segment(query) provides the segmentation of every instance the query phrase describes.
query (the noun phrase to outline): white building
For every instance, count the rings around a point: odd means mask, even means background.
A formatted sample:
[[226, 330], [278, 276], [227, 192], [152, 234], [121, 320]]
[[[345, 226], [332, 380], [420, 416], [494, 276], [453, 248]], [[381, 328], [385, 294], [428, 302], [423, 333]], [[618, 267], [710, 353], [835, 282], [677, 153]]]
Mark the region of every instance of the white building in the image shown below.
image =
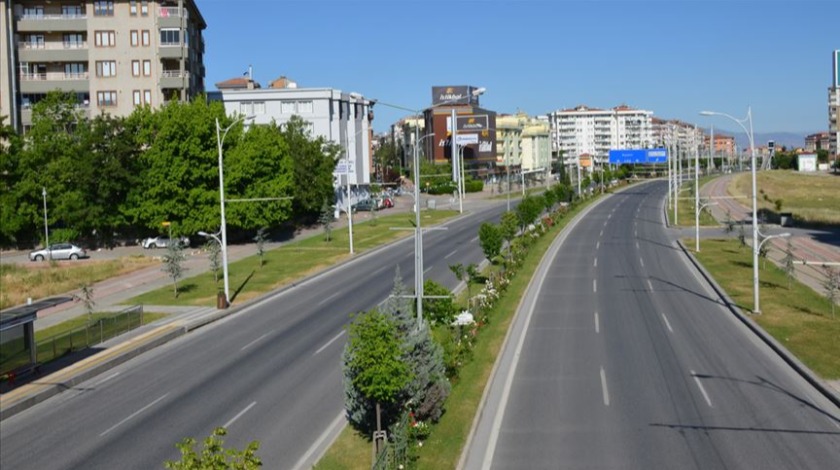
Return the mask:
[[[218, 91], [207, 94], [210, 100], [222, 101], [228, 115], [254, 116], [252, 124], [270, 124], [274, 121], [279, 127], [296, 115], [308, 122], [313, 137], [322, 137], [342, 147], [344, 151], [336, 168], [335, 177], [337, 208], [345, 208], [347, 177], [352, 188], [353, 202], [367, 197], [371, 178], [372, 156], [372, 115], [370, 101], [356, 93], [345, 93], [340, 90], [329, 88], [298, 88], [296, 83], [283, 77], [272, 82], [268, 88], [262, 88], [248, 76], [217, 83]], [[349, 167], [344, 163], [349, 160]]]
[[635, 109], [622, 105], [608, 110], [592, 108], [582, 105], [571, 109], [559, 110], [549, 113], [547, 117], [550, 127], [552, 150], [564, 152], [564, 158], [574, 160], [580, 155], [591, 154], [598, 160], [606, 160], [610, 150], [650, 148], [654, 146], [651, 123], [653, 112]]

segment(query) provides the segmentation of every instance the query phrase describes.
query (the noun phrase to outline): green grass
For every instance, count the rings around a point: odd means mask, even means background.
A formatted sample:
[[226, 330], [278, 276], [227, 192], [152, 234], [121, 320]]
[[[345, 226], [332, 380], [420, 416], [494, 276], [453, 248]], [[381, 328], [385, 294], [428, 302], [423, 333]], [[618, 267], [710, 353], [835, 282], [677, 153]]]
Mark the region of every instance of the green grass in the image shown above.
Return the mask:
[[[789, 289], [786, 274], [771, 262], [762, 260], [760, 272], [760, 302], [762, 314], [751, 316], [754, 320], [814, 372], [828, 380], [840, 379], [840, 307], [836, 308], [837, 312], [833, 317], [829, 301], [810, 288], [794, 280]], [[737, 240], [715, 240], [701, 240], [701, 252], [695, 255], [698, 259], [741, 309], [750, 312], [753, 308], [752, 255], [750, 247], [741, 247]]]
[[[229, 278], [232, 300], [241, 303], [336, 264], [349, 258], [349, 230], [345, 227], [332, 232], [332, 240], [328, 241], [320, 234], [285, 245], [265, 253], [263, 266], [257, 254], [229, 264]], [[215, 306], [218, 289], [222, 286], [221, 271], [217, 283], [210, 271], [199, 275], [177, 281], [179, 294], [176, 298], [172, 285], [132, 298], [126, 303], [152, 305], [178, 305]], [[412, 235], [412, 230], [392, 230], [392, 228], [413, 229], [414, 213], [403, 213], [385, 216], [379, 215], [375, 219], [353, 224], [354, 251], [357, 255], [395, 240]], [[443, 210], [423, 210], [421, 214], [423, 226], [437, 225], [457, 215], [457, 211]]]
[[[695, 224], [695, 212], [694, 185], [693, 181], [684, 184], [678, 199], [677, 216], [678, 226], [683, 227], [693, 227]], [[718, 226], [719, 224], [711, 215], [707, 206], [700, 213], [699, 225], [704, 227], [709, 226]], [[699, 181], [699, 186], [701, 187], [718, 176], [702, 176]], [[670, 224], [674, 225], [673, 222], [673, 207], [669, 204], [666, 213]], [[701, 197], [701, 204], [703, 203]]]
[[[781, 212], [791, 212], [797, 220], [819, 224], [840, 224], [840, 176], [820, 172], [816, 173], [801, 173], [789, 170], [757, 171], [757, 204], [759, 209], [765, 209], [775, 212], [775, 201], [779, 198], [782, 202]], [[747, 172], [735, 176], [727, 189], [731, 196], [750, 196], [752, 192], [751, 174]], [[749, 199], [742, 199], [748, 205]]]
[[[445, 412], [440, 421], [433, 425], [431, 434], [420, 451], [417, 469], [450, 469], [456, 467], [493, 367], [519, 303], [541, 259], [555, 238], [571, 219], [594, 199], [572, 209], [546, 236], [539, 239], [530, 249], [521, 267], [497, 305], [488, 314], [490, 321], [481, 331], [472, 353], [472, 359], [461, 368], [457, 380], [453, 381], [451, 393], [446, 402]], [[362, 436], [347, 425], [317, 466], [318, 470], [357, 469], [370, 468], [371, 456], [371, 442], [368, 436]]]

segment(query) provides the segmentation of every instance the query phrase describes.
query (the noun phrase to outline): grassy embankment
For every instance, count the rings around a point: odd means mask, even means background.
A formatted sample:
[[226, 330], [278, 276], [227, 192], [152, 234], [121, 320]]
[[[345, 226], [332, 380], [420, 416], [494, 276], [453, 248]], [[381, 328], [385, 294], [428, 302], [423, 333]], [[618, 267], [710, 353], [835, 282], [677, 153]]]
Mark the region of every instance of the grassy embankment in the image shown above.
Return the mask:
[[[775, 170], [757, 172], [757, 207], [776, 213], [775, 201], [781, 200], [781, 212], [792, 212], [795, 220], [813, 224], [823, 224], [836, 225], [840, 224], [840, 176], [826, 173], [803, 173], [787, 170]], [[752, 194], [751, 174], [747, 172], [735, 176], [727, 189], [730, 196], [748, 196]]]
[[[678, 226], [685, 227], [693, 227], [695, 224], [695, 209], [694, 186], [694, 181], [684, 183], [678, 198], [677, 216]], [[707, 207], [700, 212], [699, 225], [702, 227], [719, 225], [709, 212], [709, 208]], [[700, 177], [699, 184], [700, 187], [717, 177], [719, 175]], [[673, 207], [669, 205], [666, 213], [670, 224], [673, 225]], [[703, 204], [702, 197], [700, 203]]]

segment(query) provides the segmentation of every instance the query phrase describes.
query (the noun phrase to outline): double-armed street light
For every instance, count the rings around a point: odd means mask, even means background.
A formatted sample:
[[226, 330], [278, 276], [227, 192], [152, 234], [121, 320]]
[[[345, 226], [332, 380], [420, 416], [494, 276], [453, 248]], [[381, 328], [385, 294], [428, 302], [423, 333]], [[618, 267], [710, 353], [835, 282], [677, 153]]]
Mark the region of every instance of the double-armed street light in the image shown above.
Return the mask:
[[219, 185], [221, 216], [221, 225], [220, 227], [221, 239], [215, 238], [219, 242], [221, 246], [223, 269], [223, 274], [225, 305], [226, 309], [230, 304], [230, 296], [228, 267], [227, 246], [226, 227], [225, 208], [224, 187], [223, 164], [223, 146], [224, 140], [228, 132], [237, 124], [246, 120], [252, 119], [256, 116], [242, 116], [233, 121], [229, 126], [222, 130], [218, 118], [215, 119], [218, 151], [219, 181]]
[[[737, 123], [746, 133], [749, 140], [751, 164], [752, 192], [752, 221], [753, 243], [753, 275], [754, 313], [760, 314], [759, 299], [759, 283], [758, 260], [759, 251], [757, 210], [756, 185], [756, 157], [751, 110], [748, 106], [747, 117], [743, 119], [737, 119], [729, 114], [710, 111], [701, 111], [700, 114], [704, 116], [723, 116]], [[745, 126], [745, 122], [749, 123], [749, 129]]]

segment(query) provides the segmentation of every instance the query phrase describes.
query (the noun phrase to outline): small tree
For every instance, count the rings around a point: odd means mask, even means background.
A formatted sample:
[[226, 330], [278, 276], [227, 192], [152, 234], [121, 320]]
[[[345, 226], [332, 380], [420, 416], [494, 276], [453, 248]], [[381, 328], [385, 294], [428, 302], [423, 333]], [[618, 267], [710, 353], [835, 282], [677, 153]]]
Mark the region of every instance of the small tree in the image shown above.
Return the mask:
[[[348, 388], [375, 405], [376, 432], [382, 431], [381, 406], [394, 404], [400, 393], [410, 382], [412, 378], [410, 369], [404, 361], [400, 338], [396, 325], [391, 317], [375, 309], [357, 315], [347, 327], [348, 339], [344, 353], [344, 376], [346, 396], [350, 398], [351, 393], [347, 393]], [[370, 416], [369, 412], [359, 416], [348, 416], [351, 425], [362, 431], [369, 431], [371, 423], [355, 421], [359, 418], [365, 419]], [[395, 422], [398, 416], [391, 414], [387, 419], [387, 424]]]
[[180, 243], [169, 243], [166, 254], [163, 257], [163, 262], [164, 264], [162, 270], [167, 273], [173, 282], [174, 292], [176, 298], [178, 295], [177, 280], [183, 276], [184, 270], [183, 264], [186, 258]]
[[479, 243], [486, 258], [491, 261], [500, 254], [504, 240], [500, 228], [494, 224], [488, 223], [482, 223], [479, 229]]
[[77, 297], [83, 304], [88, 315], [88, 321], [91, 322], [95, 304], [94, 295], [94, 291], [93, 286], [89, 283], [82, 283], [79, 287], [80, 293]]
[[519, 219], [515, 213], [511, 211], [504, 212], [501, 217], [499, 226], [501, 234], [504, 240], [509, 244], [517, 234]]
[[787, 238], [787, 240], [784, 259], [783, 257], [782, 262], [782, 266], [787, 278], [788, 285], [788, 289], [792, 288], [791, 287], [792, 281], [795, 275], [795, 271], [794, 262], [795, 258], [793, 254], [792, 246], [792, 242], [790, 238]]
[[746, 237], [744, 225], [742, 220], [742, 222], [739, 226], [738, 239], [742, 248], [746, 246]]
[[166, 469], [175, 470], [252, 470], [262, 467], [262, 460], [255, 455], [259, 447], [259, 441], [251, 441], [244, 450], [239, 451], [234, 448], [224, 449], [222, 437], [228, 433], [223, 427], [217, 427], [209, 437], [204, 440], [204, 447], [199, 455], [194, 448], [197, 440], [190, 438], [186, 438], [175, 446], [181, 451], [181, 459], [177, 461], [166, 461], [164, 465]]
[[449, 325], [454, 319], [458, 309], [453, 300], [452, 293], [444, 286], [429, 279], [424, 282], [424, 288], [423, 310], [425, 317], [433, 324], [440, 324]]
[[260, 264], [261, 268], [264, 264], [265, 246], [267, 239], [266, 234], [267, 228], [259, 228], [256, 233], [256, 235], [253, 239], [256, 243], [257, 252], [260, 260]]
[[334, 221], [334, 215], [332, 207], [325, 201], [322, 206], [319, 218], [319, 221], [323, 227], [324, 233], [324, 237], [325, 241], [329, 242], [332, 240], [331, 235], [332, 225]]
[[734, 222], [731, 216], [731, 214], [729, 210], [727, 208], [724, 222], [724, 226], [723, 230], [726, 235], [730, 235], [734, 230]]
[[219, 281], [219, 271], [222, 267], [221, 260], [221, 245], [212, 239], [209, 239], [205, 245], [211, 270], [214, 276], [214, 281], [217, 285]]
[[825, 295], [830, 304], [831, 308], [832, 317], [835, 317], [835, 309], [837, 301], [838, 289], [840, 289], [840, 271], [828, 266], [824, 266], [826, 277], [826, 279], [823, 285], [825, 291]]

